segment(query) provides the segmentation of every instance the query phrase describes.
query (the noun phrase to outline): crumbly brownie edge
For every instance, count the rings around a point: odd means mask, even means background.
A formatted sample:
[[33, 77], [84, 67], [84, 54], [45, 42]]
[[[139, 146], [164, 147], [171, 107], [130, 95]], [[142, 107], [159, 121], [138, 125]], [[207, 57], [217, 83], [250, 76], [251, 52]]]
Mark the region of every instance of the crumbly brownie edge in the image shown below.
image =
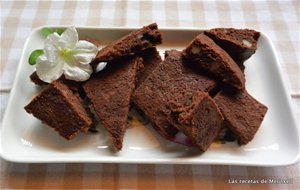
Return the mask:
[[183, 51], [183, 55], [186, 60], [192, 62], [200, 68], [198, 69], [203, 69], [210, 73], [215, 75], [215, 77], [221, 79], [224, 84], [229, 85], [239, 90], [244, 89], [245, 85], [245, 79], [244, 75], [236, 64], [228, 54], [220, 47], [216, 44], [208, 37], [202, 33], [195, 38]]

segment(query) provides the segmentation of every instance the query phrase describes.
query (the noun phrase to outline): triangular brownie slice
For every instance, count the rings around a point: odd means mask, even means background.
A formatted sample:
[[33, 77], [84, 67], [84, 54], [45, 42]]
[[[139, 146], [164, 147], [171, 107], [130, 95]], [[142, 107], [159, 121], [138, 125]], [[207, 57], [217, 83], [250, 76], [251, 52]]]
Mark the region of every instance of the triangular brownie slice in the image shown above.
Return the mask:
[[159, 31], [156, 23], [152, 23], [151, 25], [145, 26], [141, 29], [134, 31], [123, 37], [113, 42], [104, 48], [99, 51], [94, 61], [94, 63], [102, 62], [106, 62], [134, 55], [141, 52], [146, 49], [154, 47], [157, 45], [162, 43], [162, 37], [160, 31]]
[[243, 62], [252, 56], [255, 52], [257, 48], [257, 42], [260, 36], [260, 33], [254, 30], [248, 29], [223, 28], [217, 28], [209, 30], [203, 32], [208, 36], [217, 44], [225, 50], [233, 59], [239, 66], [244, 71], [244, 67]]
[[142, 59], [137, 57], [127, 60], [120, 60], [116, 62], [110, 62], [104, 70], [98, 73], [93, 76], [85, 83], [83, 87], [85, 92], [87, 96], [90, 100], [93, 107], [102, 124], [110, 134], [112, 141], [114, 145], [117, 150], [121, 150], [123, 145], [123, 138], [125, 133], [128, 114], [130, 105], [130, 101], [131, 95], [135, 87], [137, 73], [138, 69], [142, 63]]
[[183, 50], [183, 54], [186, 59], [191, 62], [195, 65], [202, 70], [210, 73], [220, 80], [225, 84], [235, 88], [236, 89], [241, 90], [245, 88], [245, 79], [244, 75], [232, 58], [219, 46], [212, 40], [208, 37], [202, 33], [201, 33]]

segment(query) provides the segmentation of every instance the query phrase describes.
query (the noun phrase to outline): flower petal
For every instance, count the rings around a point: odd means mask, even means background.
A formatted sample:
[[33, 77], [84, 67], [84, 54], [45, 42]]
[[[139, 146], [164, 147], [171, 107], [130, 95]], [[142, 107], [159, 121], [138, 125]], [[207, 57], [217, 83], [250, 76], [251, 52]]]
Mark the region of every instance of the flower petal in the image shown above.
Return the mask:
[[81, 52], [81, 51], [86, 52], [90, 52], [97, 53], [99, 51], [97, 46], [90, 42], [83, 40], [79, 40], [81, 41], [78, 41], [75, 47], [75, 50]]
[[73, 49], [75, 48], [76, 44], [78, 41], [78, 34], [76, 28], [73, 26], [72, 26], [68, 28], [62, 33], [60, 40], [60, 47], [64, 49], [66, 48]]
[[45, 43], [49, 43], [54, 45], [58, 45], [59, 41], [61, 37], [56, 33], [51, 33], [53, 34], [49, 34], [46, 39]]
[[81, 64], [88, 64], [92, 62], [92, 61], [96, 56], [98, 52], [98, 48], [93, 44], [87, 41], [81, 40], [80, 40], [76, 45], [75, 49], [72, 51], [73, 55], [75, 61]]
[[42, 55], [37, 58], [36, 71], [38, 76], [41, 80], [45, 82], [50, 83], [55, 80], [59, 78], [63, 73], [63, 63], [59, 62], [49, 62], [49, 61], [45, 55]]
[[79, 53], [81, 54], [77, 54], [73, 55], [75, 61], [79, 63], [80, 64], [85, 65], [91, 63], [94, 59], [96, 55], [97, 54], [89, 53]]
[[101, 62], [99, 63], [98, 63], [96, 67], [95, 72], [98, 72], [102, 70], [106, 67], [107, 63], [108, 62]]
[[60, 37], [58, 34], [54, 33], [49, 35], [48, 36], [45, 42], [44, 47], [44, 53], [49, 62], [56, 62], [58, 58], [59, 53], [59, 49], [58, 49]]
[[70, 64], [65, 64], [63, 70], [65, 78], [70, 80], [79, 81], [83, 81], [88, 80], [93, 71], [91, 66], [89, 64], [83, 65], [79, 64], [75, 64], [75, 63], [72, 64], [68, 63]]

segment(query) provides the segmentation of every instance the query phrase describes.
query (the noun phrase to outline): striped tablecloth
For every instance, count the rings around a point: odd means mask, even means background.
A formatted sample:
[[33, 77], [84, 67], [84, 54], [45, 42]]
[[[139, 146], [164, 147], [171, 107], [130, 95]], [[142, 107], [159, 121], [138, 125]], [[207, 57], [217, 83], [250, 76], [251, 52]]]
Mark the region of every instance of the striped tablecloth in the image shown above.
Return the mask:
[[[257, 1], [234, 1], [213, 1], [84, 1], [0, 1], [1, 11], [1, 76], [1, 121], [7, 104], [11, 87], [13, 82], [23, 46], [27, 37], [34, 27], [45, 25], [105, 26], [120, 26], [129, 27], [145, 25], [154, 21], [161, 27], [197, 27], [201, 28], [224, 27], [251, 28], [260, 30], [269, 35], [274, 43], [279, 56], [280, 64], [289, 86], [289, 90], [295, 104], [297, 115], [299, 116], [300, 97], [299, 76], [299, 46], [300, 42], [299, 35], [299, 0]], [[260, 189], [300, 189], [300, 164], [284, 167], [273, 167], [267, 168], [253, 167], [194, 165], [163, 165], [111, 164], [20, 164], [7, 162], [1, 158], [0, 177], [1, 189], [50, 189], [79, 188], [90, 189], [94, 188], [103, 189]], [[231, 184], [227, 181], [235, 179], [253, 179], [257, 180], [266, 179], [291, 179], [292, 184]]]

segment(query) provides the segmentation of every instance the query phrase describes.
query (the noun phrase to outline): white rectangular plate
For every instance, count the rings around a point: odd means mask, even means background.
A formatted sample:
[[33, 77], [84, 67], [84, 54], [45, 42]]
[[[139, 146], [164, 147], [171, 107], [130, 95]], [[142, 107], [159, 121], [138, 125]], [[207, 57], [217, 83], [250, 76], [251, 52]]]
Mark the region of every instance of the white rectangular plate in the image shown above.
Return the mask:
[[[254, 139], [245, 146], [238, 146], [235, 142], [223, 144], [214, 143], [207, 152], [200, 155], [196, 149], [183, 146], [164, 140], [150, 126], [145, 126], [134, 117], [131, 126], [125, 134], [123, 150], [117, 153], [111, 151], [111, 143], [106, 133], [102, 128], [98, 134], [82, 134], [70, 141], [66, 141], [48, 127], [44, 126], [41, 122], [25, 112], [24, 108], [39, 90], [29, 79], [30, 74], [34, 71], [34, 67], [29, 65], [27, 61], [31, 51], [43, 48], [44, 39], [41, 34], [41, 28], [37, 28], [31, 34], [27, 40], [21, 57], [17, 73], [1, 128], [1, 154], [4, 159], [15, 162], [29, 162], [33, 163], [48, 162], [74, 162], [125, 163], [149, 163], [188, 164], [211, 164], [234, 165], [273, 166], [294, 164], [299, 161], [299, 135], [292, 109], [290, 96], [287, 91], [273, 46], [269, 38], [262, 34], [259, 40], [257, 52], [246, 63], [246, 87], [249, 93], [269, 108], [266, 116]], [[165, 49], [182, 49], [201, 31], [196, 29], [161, 29], [164, 41], [158, 48], [162, 56]], [[133, 28], [99, 28], [77, 27], [80, 38], [95, 38], [101, 40], [103, 46], [133, 30]]]

